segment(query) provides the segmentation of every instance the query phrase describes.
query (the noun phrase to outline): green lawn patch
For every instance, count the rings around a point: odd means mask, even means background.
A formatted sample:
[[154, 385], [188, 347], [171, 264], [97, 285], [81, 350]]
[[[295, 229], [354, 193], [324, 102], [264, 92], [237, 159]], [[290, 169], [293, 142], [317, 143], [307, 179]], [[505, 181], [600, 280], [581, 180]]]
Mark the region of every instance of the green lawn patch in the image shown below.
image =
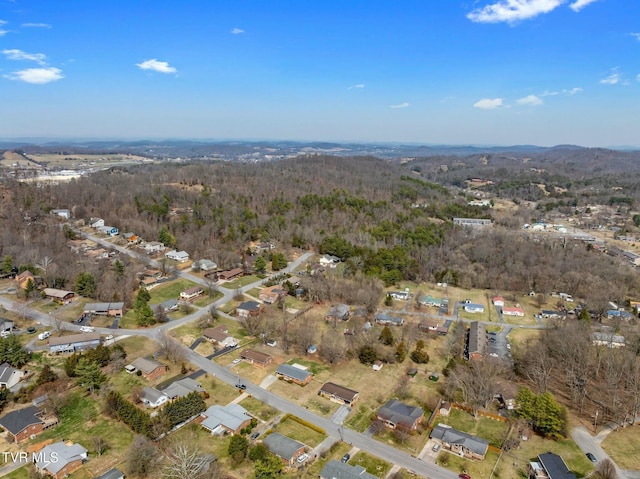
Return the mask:
[[449, 425], [459, 430], [479, 437], [488, 441], [492, 446], [501, 447], [509, 428], [508, 423], [480, 416], [476, 419], [470, 414], [464, 411], [452, 408], [449, 417], [441, 416], [436, 420], [436, 424], [441, 423]]
[[295, 358], [288, 361], [287, 364], [291, 365], [295, 364], [299, 364], [307, 367], [309, 371], [316, 375], [324, 371], [329, 370], [329, 367], [318, 363], [313, 361], [308, 360], [301, 358]]
[[173, 280], [156, 287], [149, 291], [151, 296], [150, 304], [158, 304], [170, 299], [175, 299], [179, 298], [181, 292], [193, 286], [196, 286], [196, 283], [190, 281], [182, 278]]
[[352, 411], [346, 422], [347, 426], [359, 432], [363, 432], [367, 430], [371, 423], [372, 416], [375, 412], [374, 410], [368, 407], [361, 403], [358, 407], [357, 411]]
[[224, 288], [232, 290], [238, 288], [243, 287], [252, 283], [259, 281], [261, 279], [255, 275], [247, 275], [234, 280], [223, 285]]
[[638, 452], [640, 449], [640, 426], [631, 426], [611, 433], [606, 437], [602, 444], [603, 448], [622, 469], [636, 470], [640, 470], [640, 456]]
[[369, 473], [374, 475], [377, 477], [386, 477], [392, 466], [391, 464], [367, 453], [362, 451], [357, 452], [349, 462], [352, 465], [359, 465], [365, 468]]
[[302, 424], [291, 418], [288, 418], [273, 427], [274, 430], [288, 437], [294, 438], [298, 441], [310, 447], [315, 447], [325, 439], [326, 435], [312, 429]]
[[278, 410], [268, 405], [267, 404], [252, 397], [247, 397], [241, 401], [241, 405], [250, 413], [261, 420], [267, 422], [278, 414]]

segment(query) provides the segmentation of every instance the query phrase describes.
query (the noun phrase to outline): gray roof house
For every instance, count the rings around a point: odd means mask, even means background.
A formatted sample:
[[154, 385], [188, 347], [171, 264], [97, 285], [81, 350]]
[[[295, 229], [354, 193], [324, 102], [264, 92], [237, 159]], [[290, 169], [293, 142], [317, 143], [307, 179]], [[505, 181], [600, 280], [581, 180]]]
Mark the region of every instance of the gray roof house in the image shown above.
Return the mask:
[[124, 473], [118, 469], [116, 468], [115, 468], [108, 471], [102, 475], [94, 479], [124, 479], [125, 477]]
[[78, 351], [82, 351], [90, 349], [95, 349], [101, 342], [100, 333], [95, 332], [93, 333], [85, 333], [59, 337], [54, 338], [50, 338], [48, 343], [49, 347], [49, 351], [51, 354], [60, 353], [73, 353]]
[[377, 479], [377, 477], [367, 472], [365, 468], [359, 465], [354, 466], [335, 460], [329, 460], [320, 472], [320, 479]]
[[0, 387], [10, 389], [21, 381], [25, 377], [25, 372], [21, 370], [13, 368], [7, 363], [3, 363], [0, 367]]
[[213, 271], [217, 269], [217, 267], [218, 267], [216, 263], [208, 259], [200, 259], [193, 264], [192, 268], [199, 269], [206, 272], [207, 271]]
[[[35, 461], [36, 469], [41, 473], [47, 473], [57, 479], [64, 477], [77, 469], [86, 461], [88, 451], [82, 446], [78, 444], [69, 444], [61, 442], [51, 444], [43, 448], [39, 453]], [[57, 456], [58, 461], [54, 461], [50, 459]]]
[[156, 408], [167, 402], [169, 398], [166, 394], [154, 388], [150, 387], [144, 387], [140, 398], [143, 403], [148, 406], [152, 408]]
[[386, 426], [393, 429], [397, 428], [401, 428], [409, 430], [416, 430], [424, 415], [424, 412], [422, 408], [415, 406], [409, 406], [396, 399], [391, 399], [377, 411], [377, 418], [385, 423]]
[[532, 462], [529, 464], [530, 470], [534, 474], [536, 478], [555, 479], [576, 479], [576, 475], [571, 472], [561, 456], [550, 452], [538, 455], [538, 462]]
[[193, 392], [203, 393], [206, 391], [201, 384], [194, 380], [188, 377], [175, 381], [165, 388], [162, 392], [171, 399], [174, 399], [184, 397]]
[[483, 460], [488, 449], [488, 441], [461, 431], [455, 429], [449, 426], [442, 424], [438, 424], [432, 431], [430, 437], [441, 441], [444, 448], [468, 458]]
[[250, 424], [251, 417], [243, 407], [237, 404], [229, 404], [225, 406], [217, 405], [213, 405], [200, 415], [205, 419], [201, 422], [201, 426], [210, 431], [215, 435], [221, 434], [228, 432], [235, 434], [239, 432]]
[[404, 324], [404, 319], [400, 317], [394, 316], [384, 313], [377, 313], [374, 318], [376, 323], [386, 325], [393, 325], [400, 326]]
[[305, 445], [288, 437], [276, 432], [273, 432], [263, 439], [263, 443], [269, 450], [272, 453], [279, 457], [290, 465], [294, 464], [297, 458], [304, 453]]
[[303, 385], [309, 383], [314, 375], [309, 371], [293, 365], [285, 364], [281, 364], [276, 371], [276, 376], [280, 379], [294, 382], [297, 384]]
[[476, 322], [478, 321], [470, 323], [468, 343], [468, 360], [481, 360], [484, 355], [487, 340], [486, 335], [486, 329], [484, 323]]

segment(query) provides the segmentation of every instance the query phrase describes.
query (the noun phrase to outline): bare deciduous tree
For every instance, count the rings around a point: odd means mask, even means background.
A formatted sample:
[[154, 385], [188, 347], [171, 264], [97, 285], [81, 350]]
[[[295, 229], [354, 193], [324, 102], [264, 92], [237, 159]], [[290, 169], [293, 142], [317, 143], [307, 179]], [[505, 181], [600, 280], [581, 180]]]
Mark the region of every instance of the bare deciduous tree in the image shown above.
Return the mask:
[[160, 355], [164, 356], [174, 364], [175, 364], [184, 359], [185, 355], [182, 345], [173, 338], [168, 335], [166, 331], [162, 330], [156, 335], [156, 340], [160, 347], [159, 350]]

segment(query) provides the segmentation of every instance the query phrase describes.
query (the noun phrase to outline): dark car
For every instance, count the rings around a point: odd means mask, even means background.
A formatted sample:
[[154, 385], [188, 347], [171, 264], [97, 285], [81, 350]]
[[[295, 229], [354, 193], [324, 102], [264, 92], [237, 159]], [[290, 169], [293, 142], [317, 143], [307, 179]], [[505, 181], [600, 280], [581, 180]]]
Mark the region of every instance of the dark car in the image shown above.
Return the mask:
[[341, 462], [343, 463], [347, 463], [350, 458], [350, 454], [348, 453], [347, 453], [342, 457]]
[[27, 333], [31, 334], [36, 332], [36, 328], [33, 326], [31, 326], [27, 328]]
[[253, 439], [257, 439], [260, 435], [260, 433], [259, 432], [255, 432], [250, 436], [252, 440]]
[[247, 386], [243, 384], [236, 384], [236, 386], [235, 387], [241, 390], [246, 390]]
[[586, 455], [591, 462], [595, 463], [597, 462], [597, 458], [590, 452], [586, 453]]

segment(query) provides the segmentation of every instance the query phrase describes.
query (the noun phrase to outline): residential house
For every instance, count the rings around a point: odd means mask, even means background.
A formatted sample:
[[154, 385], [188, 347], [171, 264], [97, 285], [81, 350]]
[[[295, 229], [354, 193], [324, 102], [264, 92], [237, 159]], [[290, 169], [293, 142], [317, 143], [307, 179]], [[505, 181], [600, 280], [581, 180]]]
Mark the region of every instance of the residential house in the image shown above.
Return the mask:
[[619, 348], [625, 346], [625, 337], [623, 336], [607, 332], [592, 332], [592, 343], [597, 346], [605, 346], [609, 348]]
[[465, 218], [453, 218], [453, 225], [473, 227], [483, 226], [487, 226], [492, 224], [492, 220], [490, 219]]
[[231, 281], [242, 276], [243, 274], [243, 269], [241, 268], [236, 268], [230, 270], [222, 271], [217, 273], [217, 279], [220, 280], [227, 281]]
[[236, 309], [236, 313], [238, 317], [245, 318], [258, 315], [262, 310], [262, 305], [255, 301], [245, 301], [239, 305]]
[[391, 291], [393, 292], [388, 292], [387, 295], [392, 297], [393, 299], [406, 301], [410, 299], [411, 298], [411, 294], [407, 291]]
[[525, 311], [523, 308], [517, 307], [503, 307], [502, 310], [502, 314], [508, 316], [524, 317], [525, 315]]
[[90, 222], [90, 226], [93, 228], [98, 228], [104, 226], [105, 224], [104, 220], [100, 218], [91, 218]]
[[341, 261], [339, 257], [333, 255], [325, 254], [318, 260], [318, 264], [319, 264], [324, 267], [335, 268]]
[[433, 297], [429, 295], [426, 295], [419, 299], [420, 304], [427, 306], [436, 307], [441, 307], [445, 304], [443, 299]]
[[84, 333], [52, 338], [48, 340], [49, 352], [51, 354], [55, 354], [72, 353], [97, 348], [101, 343], [100, 333], [95, 332], [93, 333]]
[[244, 349], [240, 354], [240, 358], [249, 363], [254, 364], [261, 367], [265, 367], [272, 362], [273, 359], [271, 355], [252, 349]]
[[438, 326], [438, 323], [433, 321], [429, 321], [425, 320], [426, 321], [421, 321], [418, 327], [421, 331], [435, 334], [437, 330]]
[[288, 437], [274, 431], [263, 439], [263, 443], [271, 453], [279, 457], [289, 466], [293, 466], [299, 456], [305, 453], [305, 445]]
[[331, 382], [327, 382], [319, 389], [318, 395], [330, 399], [331, 401], [346, 405], [351, 406], [359, 399], [359, 392], [336, 384]]
[[325, 320], [330, 321], [335, 321], [339, 320], [346, 321], [349, 319], [351, 313], [351, 309], [349, 305], [345, 304], [337, 304], [331, 306], [329, 310], [325, 316]]
[[407, 405], [396, 399], [391, 399], [377, 411], [377, 419], [381, 421], [388, 427], [392, 429], [398, 428], [408, 430], [416, 430], [423, 418], [424, 414], [424, 410], [420, 407]]
[[217, 405], [213, 405], [200, 415], [203, 419], [200, 424], [214, 435], [219, 435], [227, 433], [233, 434], [237, 434], [251, 424], [251, 417], [247, 411], [241, 406], [237, 404], [232, 403], [225, 406]]
[[504, 307], [505, 303], [504, 298], [499, 296], [495, 296], [492, 301], [495, 307]]
[[45, 288], [43, 291], [46, 298], [59, 303], [60, 304], [68, 304], [72, 302], [75, 296], [75, 292], [68, 291], [52, 288]]
[[[61, 442], [50, 444], [40, 450], [35, 461], [36, 470], [41, 474], [50, 476], [56, 479], [61, 479], [69, 475], [81, 467], [86, 460], [88, 451], [82, 446], [78, 444], [67, 443]], [[53, 456], [57, 458], [57, 462], [52, 460]]]
[[31, 406], [7, 413], [0, 420], [0, 426], [8, 433], [7, 441], [19, 443], [41, 433], [46, 429], [58, 424], [58, 418], [52, 415], [46, 415], [44, 411], [35, 406]]
[[166, 248], [164, 244], [160, 242], [156, 241], [151, 241], [153, 242], [147, 242], [141, 245], [140, 248], [144, 250], [147, 254], [155, 254], [161, 252]]
[[180, 299], [186, 301], [191, 301], [204, 293], [204, 290], [202, 286], [196, 285], [185, 290], [180, 293]]
[[109, 251], [103, 248], [97, 248], [95, 249], [91, 249], [84, 252], [85, 256], [89, 258], [97, 261], [98, 260], [105, 259], [109, 258]]
[[189, 259], [189, 255], [186, 251], [182, 251], [172, 250], [166, 253], [165, 252], [165, 257], [172, 260], [176, 261], [180, 263], [184, 263], [188, 261]]
[[106, 226], [101, 226], [97, 228], [99, 232], [100, 232], [109, 236], [116, 236], [119, 234], [119, 230], [117, 227], [109, 226], [108, 226], [104, 225]]
[[133, 244], [137, 243], [141, 241], [140, 237], [136, 235], [137, 234], [131, 232], [127, 232], [122, 235], [129, 244]]
[[201, 384], [193, 379], [186, 377], [172, 383], [164, 389], [161, 392], [172, 400], [184, 397], [193, 392], [196, 392], [203, 396], [208, 397], [206, 391]]
[[273, 304], [285, 298], [287, 294], [287, 292], [282, 286], [278, 285], [267, 287], [261, 290], [258, 297], [260, 301], [266, 304]]
[[6, 362], [0, 365], [0, 389], [10, 389], [21, 381], [27, 375], [24, 371], [12, 367]]
[[169, 299], [157, 305], [155, 305], [151, 306], [153, 311], [156, 311], [157, 308], [160, 307], [164, 310], [165, 313], [178, 310], [179, 308], [179, 304], [178, 300], [174, 299]]
[[486, 328], [484, 323], [475, 321], [470, 323], [470, 327], [468, 331], [468, 360], [482, 360], [485, 352], [487, 339], [486, 336]]
[[480, 304], [472, 303], [465, 303], [463, 307], [464, 311], [470, 313], [483, 313], [484, 311], [484, 306]]
[[71, 214], [70, 210], [66, 209], [52, 209], [50, 213], [54, 215], [58, 216], [66, 220], [72, 219], [71, 218]]
[[548, 310], [541, 310], [541, 316], [546, 319], [562, 319], [566, 316], [565, 315], [564, 313], [560, 311]]
[[157, 278], [153, 276], [145, 276], [140, 280], [139, 285], [140, 287], [144, 287], [145, 289], [150, 290], [157, 286], [161, 284], [161, 281]]
[[455, 429], [449, 426], [442, 424], [438, 424], [432, 431], [430, 437], [439, 441], [444, 449], [448, 450], [463, 457], [472, 459], [483, 460], [487, 452], [489, 443], [483, 439]]
[[617, 319], [630, 320], [634, 318], [633, 314], [627, 311], [619, 310], [608, 310], [606, 315], [608, 319]]
[[122, 318], [124, 311], [124, 302], [113, 302], [111, 303], [87, 303], [84, 308], [84, 314], [91, 314], [114, 317]]
[[441, 336], [445, 336], [448, 334], [449, 326], [445, 323], [444, 325], [440, 326], [438, 326], [436, 330], [436, 334]]
[[312, 380], [313, 374], [304, 367], [296, 364], [292, 365], [286, 364], [281, 364], [276, 371], [276, 376], [280, 379], [291, 382], [301, 385], [306, 385]]
[[143, 377], [149, 381], [153, 381], [157, 379], [163, 375], [168, 371], [168, 367], [164, 364], [152, 358], [148, 357], [140, 357], [133, 361], [131, 364], [135, 369], [141, 371]]
[[377, 479], [377, 477], [367, 472], [363, 466], [359, 465], [351, 466], [353, 465], [332, 459], [326, 463], [320, 472], [320, 479]]
[[380, 360], [375, 360], [372, 365], [372, 369], [375, 371], [380, 371], [383, 367], [383, 362]]
[[386, 313], [377, 313], [374, 318], [376, 323], [383, 325], [391, 325], [400, 326], [404, 324], [404, 319], [400, 317], [390, 315]]
[[205, 272], [214, 271], [218, 268], [217, 263], [214, 262], [208, 259], [202, 259], [195, 261], [192, 266], [192, 269], [196, 270], [200, 270]]
[[125, 479], [125, 476], [123, 472], [116, 468], [115, 468], [108, 471], [102, 475], [94, 479]]
[[6, 332], [4, 331], [10, 332], [14, 330], [15, 325], [14, 321], [4, 318], [0, 318], [0, 331], [2, 332]]
[[26, 289], [27, 285], [30, 280], [36, 288], [40, 282], [42, 285], [42, 278], [34, 276], [32, 272], [28, 270], [26, 270], [21, 273], [15, 276], [14, 280], [18, 288], [22, 289]]
[[263, 241], [253, 246], [252, 250], [256, 253], [258, 254], [274, 250], [276, 248], [275, 245], [269, 242], [265, 242]]
[[238, 345], [238, 341], [232, 336], [228, 334], [228, 329], [225, 325], [221, 325], [213, 328], [206, 328], [202, 334], [205, 339], [224, 348], [229, 347], [234, 347]]
[[529, 479], [575, 479], [578, 477], [573, 473], [571, 472], [561, 456], [551, 452], [548, 452], [543, 454], [538, 455], [538, 461], [533, 461], [529, 463]]
[[143, 404], [147, 406], [152, 408], [156, 408], [164, 404], [169, 401], [169, 397], [160, 391], [155, 388], [149, 387], [144, 387], [140, 398]]

